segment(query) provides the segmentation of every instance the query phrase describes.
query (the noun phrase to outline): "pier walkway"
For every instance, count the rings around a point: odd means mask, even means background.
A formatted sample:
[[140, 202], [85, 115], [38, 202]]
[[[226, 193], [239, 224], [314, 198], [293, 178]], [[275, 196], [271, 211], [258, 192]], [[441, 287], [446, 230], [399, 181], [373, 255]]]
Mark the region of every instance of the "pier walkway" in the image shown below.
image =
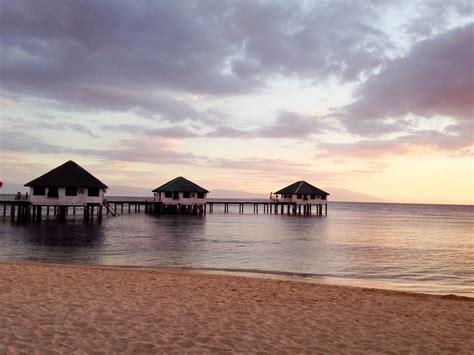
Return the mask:
[[114, 216], [126, 213], [140, 213], [142, 210], [147, 213], [158, 214], [162, 212], [167, 213], [200, 214], [213, 213], [216, 206], [220, 207], [219, 211], [229, 213], [231, 208], [241, 214], [247, 209], [255, 214], [261, 213], [272, 214], [323, 215], [323, 209], [327, 216], [327, 201], [321, 201], [322, 203], [311, 204], [304, 201], [290, 202], [282, 202], [277, 199], [243, 199], [221, 198], [207, 198], [204, 206], [191, 206], [165, 205], [151, 197], [113, 196], [107, 196], [103, 205], [92, 206], [82, 205], [61, 206], [52, 204], [43, 206], [44, 210], [39, 206], [33, 206], [29, 200], [29, 194], [0, 194], [0, 215], [10, 216], [13, 221], [41, 220], [41, 216], [53, 216], [63, 220], [67, 214], [77, 215], [76, 213], [83, 215], [86, 221], [93, 217], [95, 208], [97, 218], [101, 220], [103, 207], [106, 213]]

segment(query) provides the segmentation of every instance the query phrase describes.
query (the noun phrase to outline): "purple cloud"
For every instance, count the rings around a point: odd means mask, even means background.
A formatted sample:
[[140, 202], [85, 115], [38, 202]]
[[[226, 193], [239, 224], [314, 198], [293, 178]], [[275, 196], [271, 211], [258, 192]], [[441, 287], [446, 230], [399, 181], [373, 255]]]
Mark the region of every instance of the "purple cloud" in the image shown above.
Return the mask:
[[344, 107], [339, 111], [342, 122], [350, 132], [362, 135], [376, 135], [392, 131], [400, 131], [406, 128], [410, 123], [403, 117], [410, 114], [426, 118], [438, 116], [448, 116], [460, 121], [472, 119], [473, 115], [474, 89], [473, 81], [474, 59], [472, 51], [473, 35], [473, 23], [465, 26], [450, 30], [431, 39], [424, 40], [414, 46], [405, 57], [394, 59], [379, 74], [373, 75], [357, 89], [355, 102]]
[[173, 93], [224, 95], [252, 92], [266, 85], [269, 80], [278, 75], [317, 80], [335, 77], [342, 80], [357, 80], [362, 73], [369, 72], [385, 60], [384, 47], [388, 40], [385, 34], [371, 25], [379, 16], [378, 8], [368, 3], [336, 2], [319, 2], [311, 4], [264, 1], [165, 1], [151, 2], [67, 1], [24, 1], [2, 1], [0, 15], [2, 62], [0, 69], [0, 81], [4, 95], [42, 98], [56, 101], [67, 107], [96, 110], [133, 111], [148, 116], [157, 116], [169, 121], [181, 121], [185, 119], [205, 120], [212, 112], [198, 112], [188, 103], [176, 99]]

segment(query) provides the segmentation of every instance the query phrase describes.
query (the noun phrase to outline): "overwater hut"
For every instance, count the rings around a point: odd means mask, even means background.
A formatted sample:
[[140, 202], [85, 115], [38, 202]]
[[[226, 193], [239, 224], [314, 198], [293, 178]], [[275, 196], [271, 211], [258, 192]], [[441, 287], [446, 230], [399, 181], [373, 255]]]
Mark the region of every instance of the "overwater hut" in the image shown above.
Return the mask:
[[182, 177], [178, 177], [153, 190], [155, 202], [158, 202], [166, 208], [171, 207], [173, 211], [188, 212], [199, 212], [201, 213], [205, 211], [206, 201], [207, 195], [209, 191], [192, 182]]
[[327, 199], [328, 193], [304, 181], [298, 181], [274, 193], [277, 200], [282, 203], [292, 204], [300, 210], [303, 205], [304, 214], [311, 214], [312, 206], [316, 206], [316, 213], [320, 215], [322, 214], [322, 207], [325, 206], [325, 212], [327, 215]]
[[55, 211], [57, 206], [66, 208], [60, 208], [60, 213], [64, 212], [68, 206], [84, 206], [85, 216], [88, 216], [89, 211], [94, 212], [94, 207], [98, 208], [100, 214], [102, 205], [104, 201], [104, 196], [107, 186], [83, 168], [73, 161], [68, 161], [61, 165], [24, 185], [30, 188], [30, 201], [33, 207], [33, 214], [35, 214], [35, 206], [39, 206], [37, 213], [41, 214], [41, 206], [47, 206], [49, 211], [49, 206], [54, 206]]

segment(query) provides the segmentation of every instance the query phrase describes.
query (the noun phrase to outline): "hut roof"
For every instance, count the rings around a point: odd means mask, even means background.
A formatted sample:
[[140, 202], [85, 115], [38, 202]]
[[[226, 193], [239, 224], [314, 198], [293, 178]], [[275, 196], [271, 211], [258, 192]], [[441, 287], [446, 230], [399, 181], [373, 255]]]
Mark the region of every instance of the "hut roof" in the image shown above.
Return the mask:
[[174, 179], [155, 189], [153, 192], [189, 192], [208, 193], [209, 191], [188, 180], [183, 177], [178, 177]]
[[37, 186], [54, 187], [74, 187], [97, 188], [107, 188], [107, 186], [83, 168], [73, 161], [70, 160], [24, 185], [31, 187]]
[[305, 181], [298, 181], [274, 193], [275, 194], [309, 194], [324, 195], [328, 195], [330, 194], [310, 184]]

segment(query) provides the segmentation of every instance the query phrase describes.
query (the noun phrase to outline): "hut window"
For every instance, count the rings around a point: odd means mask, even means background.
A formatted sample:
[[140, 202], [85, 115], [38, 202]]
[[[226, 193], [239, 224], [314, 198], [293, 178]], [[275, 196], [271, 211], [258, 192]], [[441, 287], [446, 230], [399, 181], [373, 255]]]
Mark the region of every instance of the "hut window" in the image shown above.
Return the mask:
[[33, 195], [39, 195], [44, 196], [45, 194], [45, 187], [34, 187], [33, 190]]
[[88, 188], [88, 196], [92, 196], [94, 197], [99, 196], [99, 188]]
[[65, 191], [65, 195], [68, 196], [77, 196], [78, 189], [76, 188], [78, 187], [66, 187]]
[[297, 194], [297, 199], [301, 199], [302, 198], [302, 194]]
[[204, 199], [205, 197], [205, 193], [201, 192], [200, 191], [197, 195], [198, 199]]
[[190, 198], [190, 192], [183, 192], [183, 198]]
[[173, 200], [179, 200], [180, 196], [179, 198], [179, 192], [173, 192]]
[[322, 200], [326, 200], [326, 195], [322, 195], [321, 198]]
[[311, 199], [315, 199], [316, 198], [315, 194], [311, 194], [310, 197]]
[[58, 196], [58, 188], [56, 187], [48, 187], [48, 192], [47, 197], [57, 198]]
[[173, 194], [172, 196], [172, 192], [165, 192], [165, 198], [172, 198]]

